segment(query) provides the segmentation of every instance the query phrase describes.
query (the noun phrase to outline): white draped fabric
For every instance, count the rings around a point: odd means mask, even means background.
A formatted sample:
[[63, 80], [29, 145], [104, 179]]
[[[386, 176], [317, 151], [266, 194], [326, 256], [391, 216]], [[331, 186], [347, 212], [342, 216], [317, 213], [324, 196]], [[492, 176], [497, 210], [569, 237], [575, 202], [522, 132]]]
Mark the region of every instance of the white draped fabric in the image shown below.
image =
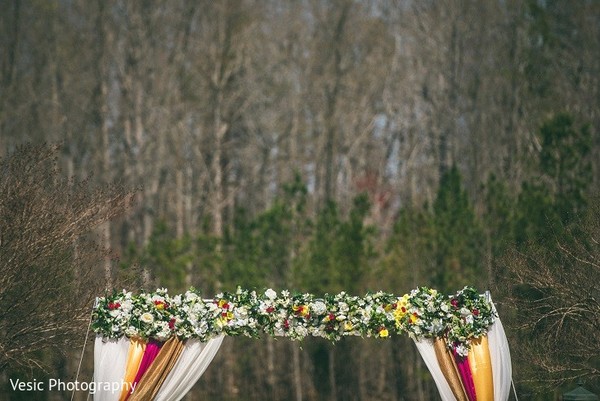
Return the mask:
[[[176, 401], [182, 399], [205, 371], [218, 351], [223, 340], [223, 335], [203, 343], [194, 339], [187, 340], [175, 365], [163, 383], [155, 400], [168, 401]], [[125, 373], [130, 341], [127, 337], [107, 340], [99, 336], [95, 339], [94, 358], [94, 381], [96, 385], [96, 390], [94, 394], [94, 401], [118, 401], [121, 394], [123, 380]]]
[[488, 341], [493, 373], [494, 389], [495, 401], [504, 401], [508, 400], [510, 393], [512, 377], [512, 370], [509, 346], [503, 326], [499, 317], [491, 327], [488, 334]]
[[423, 339], [425, 340], [415, 341], [416, 346], [431, 374], [437, 386], [442, 401], [456, 401], [451, 389], [443, 374], [441, 369], [438, 363], [433, 344], [432, 339]]
[[119, 339], [107, 339], [97, 336], [95, 340], [94, 355], [94, 380], [96, 388], [94, 395], [94, 401], [118, 401], [122, 389], [120, 385], [124, 377], [127, 358], [130, 343], [129, 339], [124, 337]]
[[173, 368], [166, 378], [154, 400], [157, 401], [177, 401], [183, 398], [198, 380], [209, 365], [219, 349], [223, 340], [223, 335], [203, 343], [194, 339], [187, 340], [184, 345], [181, 355]]
[[[503, 326], [498, 317], [488, 332], [488, 343], [492, 367], [492, 372], [494, 384], [494, 401], [507, 401], [510, 394], [512, 375], [511, 359], [508, 342]], [[445, 378], [438, 363], [435, 353], [432, 340], [426, 339], [427, 340], [415, 341], [417, 348], [421, 355], [433, 378], [443, 401], [456, 401], [448, 383]]]

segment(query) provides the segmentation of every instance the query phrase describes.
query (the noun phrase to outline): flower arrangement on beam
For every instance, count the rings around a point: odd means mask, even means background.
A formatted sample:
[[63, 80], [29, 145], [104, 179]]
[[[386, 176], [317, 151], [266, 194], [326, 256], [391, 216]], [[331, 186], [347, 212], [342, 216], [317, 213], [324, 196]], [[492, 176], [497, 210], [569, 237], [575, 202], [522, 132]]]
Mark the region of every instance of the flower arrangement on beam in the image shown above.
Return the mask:
[[420, 287], [400, 297], [380, 291], [359, 297], [342, 292], [334, 295], [328, 293], [321, 297], [306, 293], [291, 293], [285, 290], [279, 292], [269, 289], [260, 292], [239, 288], [234, 293], [222, 292], [210, 299], [204, 299], [198, 291], [192, 288], [183, 294], [170, 296], [165, 288], [151, 293], [142, 293], [135, 295], [125, 290], [99, 298], [93, 312], [93, 328], [97, 335], [109, 338], [127, 337], [165, 341], [174, 335], [181, 339], [196, 338], [203, 341], [222, 335], [259, 337], [263, 334], [288, 337], [293, 340], [301, 340], [309, 336], [321, 337], [335, 342], [346, 336], [385, 338], [395, 335], [408, 335], [417, 340], [425, 338], [444, 338], [449, 347], [460, 355], [467, 355], [472, 340], [485, 335], [497, 316], [492, 304], [487, 297], [471, 287], [467, 287], [448, 297], [434, 289]]

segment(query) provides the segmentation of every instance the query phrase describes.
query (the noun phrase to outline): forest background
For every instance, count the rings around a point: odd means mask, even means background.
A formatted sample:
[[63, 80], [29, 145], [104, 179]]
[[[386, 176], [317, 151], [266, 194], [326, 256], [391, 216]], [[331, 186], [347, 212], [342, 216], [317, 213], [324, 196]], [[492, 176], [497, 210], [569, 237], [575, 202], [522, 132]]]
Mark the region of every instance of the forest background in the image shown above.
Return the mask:
[[[499, 1], [279, 0], [168, 1], [0, 0], [0, 246], [0, 363], [1, 399], [69, 399], [71, 394], [11, 392], [9, 378], [74, 380], [94, 297], [112, 289], [149, 290], [166, 286], [172, 295], [194, 286], [207, 296], [237, 287], [286, 289], [319, 294], [384, 290], [400, 295], [418, 286], [430, 286], [450, 294], [467, 285], [491, 291], [509, 335], [517, 393], [522, 400], [551, 400], [583, 378], [588, 388], [600, 393], [600, 264], [600, 204], [598, 198], [600, 175], [600, 1], [508, 0]], [[346, 339], [335, 345], [314, 338], [299, 344], [285, 340], [229, 338], [187, 400], [436, 400], [436, 388], [410, 339]], [[91, 381], [93, 352], [88, 340], [79, 381]]]

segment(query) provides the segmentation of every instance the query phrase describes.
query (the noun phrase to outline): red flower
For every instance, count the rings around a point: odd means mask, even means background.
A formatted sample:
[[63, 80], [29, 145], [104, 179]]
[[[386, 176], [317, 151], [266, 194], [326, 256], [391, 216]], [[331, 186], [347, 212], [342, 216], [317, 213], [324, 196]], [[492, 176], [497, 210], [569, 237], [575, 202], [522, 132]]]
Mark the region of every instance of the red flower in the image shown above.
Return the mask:
[[333, 313], [329, 313], [328, 317], [330, 321], [336, 320], [335, 319], [335, 315]]
[[458, 308], [458, 300], [456, 299], [452, 299], [451, 301], [451, 305], [455, 308]]
[[271, 313], [275, 310], [274, 307], [270, 306], [266, 309], [267, 314], [268, 313]]
[[480, 312], [479, 311], [478, 309], [473, 309], [472, 313], [473, 313], [474, 316], [478, 316]]
[[289, 322], [286, 318], [284, 321], [284, 330], [289, 330]]
[[176, 319], [175, 318], [171, 318], [168, 324], [170, 329], [173, 330], [175, 326]]
[[116, 302], [117, 303], [110, 302], [108, 305], [108, 309], [111, 310], [117, 309], [121, 306], [120, 303]]

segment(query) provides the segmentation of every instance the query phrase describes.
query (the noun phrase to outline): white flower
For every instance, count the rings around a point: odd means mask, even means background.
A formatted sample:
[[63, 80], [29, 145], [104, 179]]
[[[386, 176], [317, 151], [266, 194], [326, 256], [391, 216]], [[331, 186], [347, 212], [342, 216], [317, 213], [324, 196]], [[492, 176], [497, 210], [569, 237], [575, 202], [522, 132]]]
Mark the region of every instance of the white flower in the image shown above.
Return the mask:
[[134, 337], [138, 335], [138, 331], [135, 327], [131, 326], [130, 326], [126, 329], [125, 330], [125, 334], [130, 337]]
[[159, 295], [153, 295], [151, 299], [151, 300], [153, 303], [157, 301], [160, 302], [165, 302], [165, 298]]
[[277, 292], [269, 288], [265, 291], [265, 295], [268, 299], [273, 300], [275, 300], [277, 296]]
[[159, 330], [157, 334], [156, 335], [157, 339], [163, 341], [167, 339], [171, 336], [171, 332], [167, 322], [159, 322], [158, 325]]
[[311, 306], [312, 311], [317, 315], [321, 315], [325, 313], [326, 313], [327, 309], [325, 303], [321, 301], [315, 301]]
[[131, 300], [127, 300], [121, 303], [121, 309], [125, 312], [130, 312], [133, 308], [133, 304]]
[[193, 301], [197, 299], [198, 299], [198, 295], [196, 293], [189, 291], [188, 290], [185, 294], [185, 300], [188, 301]]
[[148, 324], [152, 323], [154, 320], [154, 318], [152, 314], [148, 312], [142, 314], [140, 318], [141, 321]]
[[468, 355], [468, 351], [467, 347], [463, 344], [459, 344], [455, 347], [455, 351], [456, 351], [458, 355], [465, 357]]
[[436, 318], [437, 319], [433, 319], [431, 328], [432, 332], [437, 333], [438, 333], [443, 330], [444, 327], [441, 320]]

